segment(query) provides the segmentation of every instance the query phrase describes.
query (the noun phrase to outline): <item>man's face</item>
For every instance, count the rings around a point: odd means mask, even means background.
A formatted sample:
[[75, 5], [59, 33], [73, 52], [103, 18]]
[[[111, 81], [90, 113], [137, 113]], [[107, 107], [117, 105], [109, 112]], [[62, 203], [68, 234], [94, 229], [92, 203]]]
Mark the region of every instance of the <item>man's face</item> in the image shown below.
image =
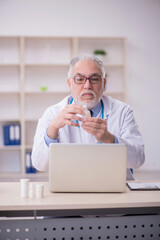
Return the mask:
[[80, 60], [82, 61], [78, 61], [74, 66], [72, 72], [71, 79], [67, 79], [67, 82], [72, 95], [75, 100], [77, 104], [84, 106], [85, 106], [89, 109], [95, 107], [99, 102], [102, 97], [104, 90], [106, 82], [106, 79], [105, 79], [99, 83], [93, 84], [92, 85], [88, 79], [84, 84], [76, 84], [73, 79], [76, 76], [84, 76], [88, 78], [92, 76], [101, 76], [102, 78], [102, 74], [101, 71], [96, 62], [89, 60]]

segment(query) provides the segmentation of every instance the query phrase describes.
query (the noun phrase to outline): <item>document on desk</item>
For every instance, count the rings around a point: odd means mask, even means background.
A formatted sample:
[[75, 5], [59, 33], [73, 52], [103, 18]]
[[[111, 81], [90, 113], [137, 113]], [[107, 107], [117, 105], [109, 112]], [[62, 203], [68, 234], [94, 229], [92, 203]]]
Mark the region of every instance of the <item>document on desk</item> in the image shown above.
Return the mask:
[[160, 190], [160, 182], [127, 182], [127, 186], [128, 186], [130, 190]]

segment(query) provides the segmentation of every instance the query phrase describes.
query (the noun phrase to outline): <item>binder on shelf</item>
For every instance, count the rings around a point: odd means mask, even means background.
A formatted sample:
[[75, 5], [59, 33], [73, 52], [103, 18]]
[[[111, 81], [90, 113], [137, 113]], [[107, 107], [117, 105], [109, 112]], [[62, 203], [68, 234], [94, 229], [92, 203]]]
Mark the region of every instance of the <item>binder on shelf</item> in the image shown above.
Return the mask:
[[33, 167], [31, 159], [31, 152], [26, 152], [25, 157], [25, 163], [26, 169], [26, 173], [35, 173], [38, 171]]
[[18, 124], [14, 126], [15, 138], [15, 145], [20, 145], [20, 124], [19, 126]]
[[21, 143], [21, 137], [20, 124], [6, 124], [8, 125], [4, 125], [3, 128], [3, 133], [4, 145], [20, 145]]

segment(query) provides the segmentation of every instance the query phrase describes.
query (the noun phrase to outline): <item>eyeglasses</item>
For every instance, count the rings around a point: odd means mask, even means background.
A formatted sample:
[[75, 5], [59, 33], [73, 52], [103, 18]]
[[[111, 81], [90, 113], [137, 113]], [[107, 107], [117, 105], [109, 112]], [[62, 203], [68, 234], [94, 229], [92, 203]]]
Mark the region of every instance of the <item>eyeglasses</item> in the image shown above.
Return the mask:
[[94, 75], [94, 76], [87, 77], [83, 76], [74, 76], [73, 79], [75, 84], [85, 84], [88, 79], [91, 84], [100, 84], [102, 81], [102, 77], [98, 75]]

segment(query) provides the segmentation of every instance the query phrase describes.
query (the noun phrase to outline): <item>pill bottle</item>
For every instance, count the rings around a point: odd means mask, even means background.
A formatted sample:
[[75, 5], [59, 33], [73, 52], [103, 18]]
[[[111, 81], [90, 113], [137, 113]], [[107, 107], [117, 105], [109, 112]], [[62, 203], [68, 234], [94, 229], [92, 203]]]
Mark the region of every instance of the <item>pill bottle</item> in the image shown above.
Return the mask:
[[86, 118], [91, 117], [90, 111], [88, 110], [86, 106], [83, 106], [83, 110], [85, 114], [83, 117], [83, 118], [85, 122]]
[[35, 187], [33, 183], [31, 183], [33, 182], [29, 183], [29, 198], [35, 198]]
[[28, 197], [29, 185], [29, 181], [31, 180], [27, 179], [22, 179], [20, 180], [21, 190], [21, 197], [23, 198], [27, 198]]
[[44, 197], [44, 185], [42, 184], [36, 184], [36, 198], [39, 199]]

